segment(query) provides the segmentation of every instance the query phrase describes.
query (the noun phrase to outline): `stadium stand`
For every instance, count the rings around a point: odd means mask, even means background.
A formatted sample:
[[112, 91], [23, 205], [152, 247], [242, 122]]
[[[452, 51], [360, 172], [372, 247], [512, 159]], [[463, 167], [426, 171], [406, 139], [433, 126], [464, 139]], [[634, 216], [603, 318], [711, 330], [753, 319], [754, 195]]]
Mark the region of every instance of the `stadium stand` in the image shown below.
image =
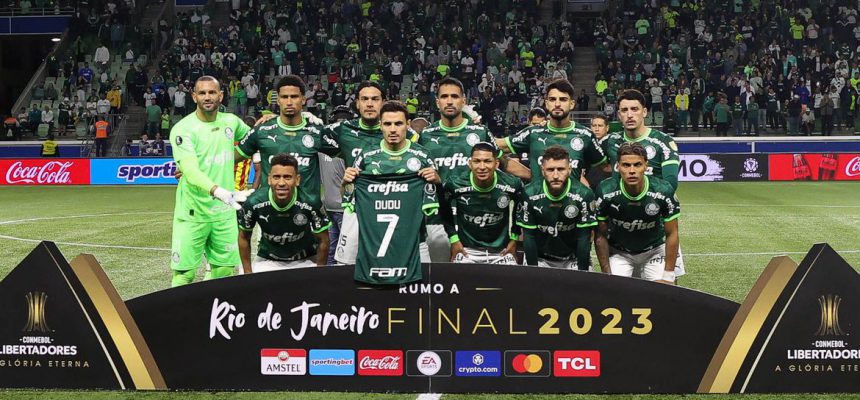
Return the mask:
[[495, 136], [507, 135], [523, 127], [528, 110], [539, 105], [544, 83], [558, 77], [569, 78], [581, 92], [578, 118], [599, 111], [614, 119], [614, 99], [621, 88], [634, 87], [646, 93], [652, 112], [648, 122], [674, 134], [710, 134], [720, 96], [728, 98], [730, 134], [802, 134], [809, 131], [854, 133], [860, 80], [860, 27], [857, 23], [857, 4], [844, 0], [830, 2], [767, 0], [649, 1], [635, 0], [608, 2], [604, 13], [563, 16], [563, 2], [515, 0], [458, 0], [441, 3], [414, 0], [297, 2], [271, 0], [218, 2], [201, 9], [173, 9], [148, 24], [137, 23], [140, 5], [111, 0], [91, 2], [70, 30], [67, 52], [48, 58], [46, 78], [30, 92], [30, 106], [50, 106], [57, 116], [69, 97], [70, 120], [79, 122], [95, 115], [87, 104], [117, 86], [123, 95], [121, 105], [111, 112], [129, 112], [129, 105], [140, 115], [141, 125], [132, 129], [134, 136], [143, 130], [145, 106], [152, 102], [170, 111], [171, 124], [193, 109], [190, 93], [192, 81], [203, 74], [216, 75], [223, 84], [227, 111], [253, 116], [273, 107], [272, 86], [277, 77], [291, 73], [303, 76], [309, 85], [307, 109], [325, 116], [330, 109], [353, 102], [352, 88], [363, 79], [379, 81], [392, 98], [408, 102], [418, 116], [434, 119], [434, 82], [447, 74], [463, 80], [470, 98]]

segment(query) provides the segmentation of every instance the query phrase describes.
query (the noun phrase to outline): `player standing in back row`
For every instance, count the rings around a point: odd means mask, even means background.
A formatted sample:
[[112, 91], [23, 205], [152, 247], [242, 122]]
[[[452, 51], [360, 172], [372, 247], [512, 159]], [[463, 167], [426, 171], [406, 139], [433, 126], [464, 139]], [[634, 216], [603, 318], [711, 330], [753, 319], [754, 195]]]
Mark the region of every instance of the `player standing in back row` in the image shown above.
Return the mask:
[[204, 253], [211, 268], [206, 277], [218, 278], [232, 275], [235, 267], [241, 263], [237, 246], [238, 228], [236, 222], [236, 212], [251, 191], [230, 192], [234, 184], [234, 164], [233, 143], [245, 136], [250, 129], [238, 116], [217, 111], [224, 97], [216, 78], [204, 75], [196, 81], [192, 97], [197, 105], [196, 111], [179, 121], [171, 131], [170, 140], [173, 150], [173, 157], [183, 174], [177, 186], [172, 238], [172, 287], [192, 283]]

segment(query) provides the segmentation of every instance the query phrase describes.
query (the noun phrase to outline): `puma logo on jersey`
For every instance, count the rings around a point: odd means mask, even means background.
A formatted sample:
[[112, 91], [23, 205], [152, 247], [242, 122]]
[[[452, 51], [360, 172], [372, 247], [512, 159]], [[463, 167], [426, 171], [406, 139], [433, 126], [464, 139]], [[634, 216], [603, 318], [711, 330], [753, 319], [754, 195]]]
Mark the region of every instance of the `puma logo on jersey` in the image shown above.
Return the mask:
[[370, 163], [373, 167], [374, 165], [376, 170], [377, 169], [381, 168], [381, 162], [379, 161], [371, 161]]
[[431, 140], [429, 141], [436, 143], [437, 145], [441, 144], [439, 142], [439, 138], [434, 137], [429, 139]]
[[465, 205], [469, 205], [469, 203], [471, 199], [470, 197], [465, 197], [465, 196], [461, 198], [462, 201]]
[[614, 208], [617, 211], [615, 212], [620, 212], [620, 205], [616, 204], [610, 204], [610, 207]]
[[540, 137], [538, 137], [537, 140], [541, 142], [546, 146], [546, 138]]
[[267, 135], [266, 137], [276, 143], [277, 141], [277, 136], [273, 135]]
[[543, 206], [539, 207], [535, 206], [536, 207], [533, 207], [536, 211], [542, 215], [542, 210]]
[[258, 218], [267, 222], [268, 224], [269, 220], [269, 215], [260, 215]]

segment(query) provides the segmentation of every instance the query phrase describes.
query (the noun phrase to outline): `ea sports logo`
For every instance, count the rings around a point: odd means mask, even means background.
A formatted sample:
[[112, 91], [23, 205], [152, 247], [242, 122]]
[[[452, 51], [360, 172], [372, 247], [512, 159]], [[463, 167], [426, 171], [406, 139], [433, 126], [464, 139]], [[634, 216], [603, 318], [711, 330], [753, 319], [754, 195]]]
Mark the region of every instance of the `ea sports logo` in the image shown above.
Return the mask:
[[518, 373], [522, 374], [526, 373], [533, 374], [539, 372], [543, 367], [543, 360], [536, 354], [520, 354], [515, 356], [512, 362], [513, 369]]
[[417, 359], [416, 364], [419, 371], [424, 375], [429, 376], [436, 375], [440, 371], [441, 367], [441, 359], [437, 353], [430, 351], [426, 351], [421, 353]]

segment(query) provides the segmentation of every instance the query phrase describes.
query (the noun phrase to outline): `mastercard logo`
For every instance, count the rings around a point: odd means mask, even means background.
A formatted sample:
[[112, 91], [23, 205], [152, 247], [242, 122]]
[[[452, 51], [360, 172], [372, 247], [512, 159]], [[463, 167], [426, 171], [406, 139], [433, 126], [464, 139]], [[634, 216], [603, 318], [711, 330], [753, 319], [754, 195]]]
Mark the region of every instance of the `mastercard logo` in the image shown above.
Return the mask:
[[530, 350], [524, 351], [505, 351], [505, 375], [511, 377], [544, 377], [549, 376], [551, 363], [550, 354], [548, 351]]
[[536, 354], [517, 354], [512, 361], [512, 368], [519, 373], [531, 373], [533, 374], [539, 372], [542, 368], [544, 364], [541, 358]]

